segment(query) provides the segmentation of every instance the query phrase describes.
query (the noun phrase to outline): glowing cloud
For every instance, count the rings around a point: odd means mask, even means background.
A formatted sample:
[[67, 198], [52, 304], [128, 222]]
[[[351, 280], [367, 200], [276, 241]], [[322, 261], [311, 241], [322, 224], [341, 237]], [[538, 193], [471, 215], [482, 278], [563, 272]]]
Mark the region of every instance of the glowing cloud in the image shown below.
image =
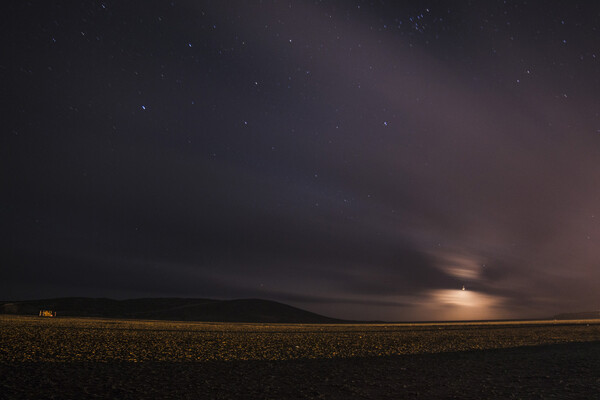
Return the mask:
[[436, 316], [441, 319], [452, 320], [496, 319], [509, 318], [510, 312], [505, 309], [504, 303], [504, 299], [500, 297], [476, 292], [471, 290], [452, 290], [445, 289], [429, 291], [426, 295], [426, 299], [423, 305], [426, 311]]

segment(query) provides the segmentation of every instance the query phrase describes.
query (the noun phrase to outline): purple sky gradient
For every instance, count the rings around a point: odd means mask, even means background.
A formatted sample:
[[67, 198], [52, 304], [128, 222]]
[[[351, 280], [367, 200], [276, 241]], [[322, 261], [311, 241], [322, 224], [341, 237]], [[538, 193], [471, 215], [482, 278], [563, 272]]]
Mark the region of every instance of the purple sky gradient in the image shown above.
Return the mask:
[[5, 29], [3, 73], [8, 128], [1, 142], [3, 246], [0, 291], [5, 300], [65, 296], [259, 298], [277, 300], [335, 317], [372, 320], [480, 319], [546, 317], [564, 311], [597, 310], [600, 306], [597, 290], [600, 279], [600, 10], [589, 2], [403, 2], [403, 6], [364, 2], [140, 2], [105, 2], [85, 2], [75, 8], [63, 2], [11, 5], [15, 23]]

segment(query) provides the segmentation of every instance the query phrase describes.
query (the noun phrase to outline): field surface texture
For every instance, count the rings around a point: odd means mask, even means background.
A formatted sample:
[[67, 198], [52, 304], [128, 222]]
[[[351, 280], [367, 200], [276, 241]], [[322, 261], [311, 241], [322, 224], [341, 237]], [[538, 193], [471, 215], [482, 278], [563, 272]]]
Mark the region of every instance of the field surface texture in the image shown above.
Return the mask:
[[334, 325], [201, 323], [96, 319], [19, 317], [0, 315], [0, 398], [195, 398], [526, 398], [597, 398], [600, 394], [600, 320], [441, 324], [380, 324]]

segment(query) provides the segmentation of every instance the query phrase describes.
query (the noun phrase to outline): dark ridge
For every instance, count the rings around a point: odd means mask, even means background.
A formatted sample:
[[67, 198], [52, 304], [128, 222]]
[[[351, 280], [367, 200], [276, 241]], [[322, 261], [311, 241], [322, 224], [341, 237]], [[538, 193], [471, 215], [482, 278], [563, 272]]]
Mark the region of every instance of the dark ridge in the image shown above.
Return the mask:
[[40, 310], [51, 310], [56, 312], [58, 317], [65, 316], [115, 318], [172, 320], [187, 321], [238, 322], [279, 323], [338, 323], [351, 322], [324, 316], [274, 301], [258, 299], [222, 300], [202, 299], [174, 298], [147, 298], [123, 300], [117, 300], [105, 298], [57, 298], [37, 300], [0, 302], [0, 313], [4, 314], [27, 315], [38, 315]]
[[565, 320], [588, 319], [600, 319], [600, 311], [589, 311], [587, 312], [565, 313], [558, 314], [554, 316], [553, 315], [553, 319], [560, 320]]

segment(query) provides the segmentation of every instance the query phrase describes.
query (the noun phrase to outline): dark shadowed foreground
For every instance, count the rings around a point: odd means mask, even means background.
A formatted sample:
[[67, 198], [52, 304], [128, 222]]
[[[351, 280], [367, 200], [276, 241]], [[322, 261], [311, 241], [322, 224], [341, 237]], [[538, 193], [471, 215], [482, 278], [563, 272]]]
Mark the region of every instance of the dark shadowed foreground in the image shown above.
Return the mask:
[[69, 319], [44, 319], [0, 316], [0, 397], [14, 398], [283, 398], [594, 398], [600, 391], [600, 321], [581, 321], [565, 323], [439, 324], [429, 325], [295, 325], [225, 324]]

